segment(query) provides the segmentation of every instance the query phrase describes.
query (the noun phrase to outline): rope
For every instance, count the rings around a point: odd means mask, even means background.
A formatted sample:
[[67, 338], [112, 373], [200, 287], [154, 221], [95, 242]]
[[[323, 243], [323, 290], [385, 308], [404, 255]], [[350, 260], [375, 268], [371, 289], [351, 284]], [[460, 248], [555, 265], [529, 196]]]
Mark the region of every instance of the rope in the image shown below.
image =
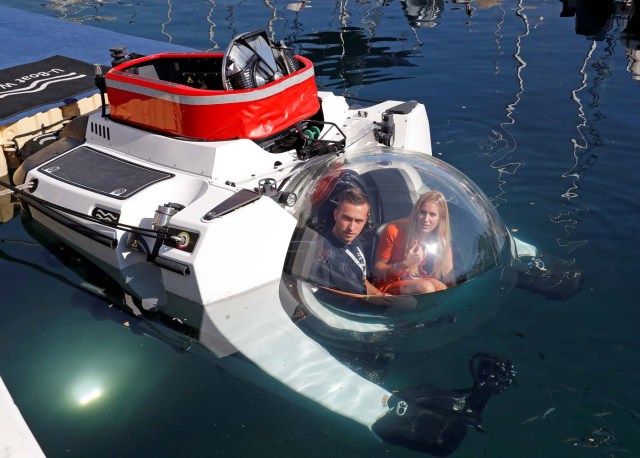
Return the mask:
[[363, 102], [374, 104], [378, 104], [383, 102], [384, 101], [379, 101], [362, 98], [344, 95], [343, 96], [344, 98], [350, 100], [354, 101]]
[[0, 243], [15, 244], [27, 246], [40, 246], [40, 244], [36, 242], [29, 241], [18, 239], [0, 239]]
[[30, 199], [48, 208], [56, 210], [78, 218], [112, 228], [132, 233], [156, 238], [165, 240], [170, 239], [170, 235], [151, 229], [147, 229], [115, 222], [113, 223], [99, 219], [99, 218], [76, 211], [45, 200], [36, 196], [26, 193], [17, 187], [2, 181], [0, 181], [0, 185], [27, 199]]

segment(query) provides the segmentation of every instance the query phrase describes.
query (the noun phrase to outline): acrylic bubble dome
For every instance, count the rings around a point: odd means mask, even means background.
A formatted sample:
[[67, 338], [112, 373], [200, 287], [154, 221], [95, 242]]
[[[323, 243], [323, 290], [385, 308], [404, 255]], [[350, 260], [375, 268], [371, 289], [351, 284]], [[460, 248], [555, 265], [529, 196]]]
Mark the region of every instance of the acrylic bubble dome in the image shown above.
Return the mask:
[[[296, 315], [304, 317], [299, 324], [333, 343], [341, 343], [362, 350], [378, 351], [384, 349], [411, 351], [437, 347], [471, 331], [493, 314], [517, 279], [515, 251], [511, 237], [488, 198], [467, 176], [441, 160], [425, 154], [400, 152], [391, 148], [376, 148], [329, 159], [304, 170], [293, 177], [286, 190], [297, 194], [298, 200], [292, 211], [298, 220], [284, 268], [283, 282], [289, 304], [296, 309]], [[318, 242], [335, 225], [334, 212], [340, 192], [352, 186], [364, 191], [370, 203], [367, 222], [359, 235], [367, 265], [367, 278], [374, 282], [373, 267], [381, 232], [386, 223], [410, 216], [415, 203], [422, 194], [431, 191], [440, 191], [447, 201], [453, 262], [453, 272], [448, 290], [428, 294], [361, 298], [327, 289], [313, 275]]]

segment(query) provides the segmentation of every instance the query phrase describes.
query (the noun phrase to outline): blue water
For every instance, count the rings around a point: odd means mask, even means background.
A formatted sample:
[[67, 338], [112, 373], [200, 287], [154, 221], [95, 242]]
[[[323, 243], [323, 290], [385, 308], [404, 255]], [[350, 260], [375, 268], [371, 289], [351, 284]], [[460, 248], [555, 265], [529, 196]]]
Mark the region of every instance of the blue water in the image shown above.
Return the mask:
[[[483, 349], [508, 356], [518, 368], [518, 385], [491, 400], [484, 414], [484, 434], [471, 430], [455, 457], [640, 457], [640, 346], [637, 267], [640, 233], [637, 139], [640, 116], [640, 75], [632, 56], [636, 45], [622, 38], [630, 9], [621, 3], [601, 21], [586, 7], [603, 3], [578, 0], [579, 14], [562, 16], [562, 1], [516, 2], [477, 1], [469, 3], [412, 1], [435, 13], [422, 21], [410, 16], [406, 1], [312, 1], [297, 12], [287, 2], [203, 1], [87, 2], [0, 0], [3, 5], [198, 49], [224, 49], [233, 34], [263, 28], [315, 62], [319, 87], [367, 100], [414, 99], [427, 105], [435, 154], [470, 176], [492, 199], [508, 228], [522, 239], [584, 270], [585, 280], [581, 292], [565, 302], [515, 289], [498, 313], [474, 333], [430, 353], [401, 354], [392, 364], [384, 383], [391, 388], [425, 382], [452, 388], [470, 384], [465, 364], [473, 353]], [[180, 351], [180, 337], [152, 324], [140, 323], [79, 288], [83, 281], [81, 266], [70, 267], [32, 240], [18, 218], [0, 227], [0, 263], [3, 318], [0, 327], [0, 374], [48, 457], [221, 456], [230, 457], [421, 456], [416, 453], [379, 442], [346, 421], [310, 405], [234, 361], [220, 361], [198, 350]]]

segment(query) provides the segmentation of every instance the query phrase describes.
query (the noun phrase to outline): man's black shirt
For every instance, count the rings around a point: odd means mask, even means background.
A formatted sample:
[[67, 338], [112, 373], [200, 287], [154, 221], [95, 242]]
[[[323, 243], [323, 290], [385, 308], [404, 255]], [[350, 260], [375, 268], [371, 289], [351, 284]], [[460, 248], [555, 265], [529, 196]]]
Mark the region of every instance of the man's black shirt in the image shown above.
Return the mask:
[[311, 273], [311, 280], [319, 285], [349, 293], [360, 294], [368, 294], [365, 283], [366, 273], [366, 262], [364, 256], [363, 244], [357, 239], [350, 244], [346, 244], [335, 237], [329, 230], [318, 242], [318, 247]]

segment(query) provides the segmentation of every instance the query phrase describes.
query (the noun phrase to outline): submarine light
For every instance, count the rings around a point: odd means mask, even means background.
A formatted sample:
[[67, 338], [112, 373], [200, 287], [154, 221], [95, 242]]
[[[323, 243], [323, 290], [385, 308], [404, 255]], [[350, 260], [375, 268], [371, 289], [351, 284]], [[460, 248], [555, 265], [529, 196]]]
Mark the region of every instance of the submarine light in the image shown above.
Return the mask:
[[288, 193], [287, 197], [286, 198], [286, 205], [290, 207], [291, 207], [296, 204], [297, 199], [297, 195], [294, 193]]
[[83, 408], [95, 402], [105, 395], [105, 381], [104, 376], [100, 376], [93, 374], [78, 379], [70, 388], [70, 397], [69, 401], [77, 407]]
[[291, 192], [281, 192], [278, 199], [280, 203], [284, 204], [289, 207], [290, 207], [294, 206], [297, 201], [297, 196], [295, 193]]
[[103, 394], [102, 389], [98, 387], [94, 387], [80, 396], [78, 403], [82, 406], [89, 404], [99, 398]]

